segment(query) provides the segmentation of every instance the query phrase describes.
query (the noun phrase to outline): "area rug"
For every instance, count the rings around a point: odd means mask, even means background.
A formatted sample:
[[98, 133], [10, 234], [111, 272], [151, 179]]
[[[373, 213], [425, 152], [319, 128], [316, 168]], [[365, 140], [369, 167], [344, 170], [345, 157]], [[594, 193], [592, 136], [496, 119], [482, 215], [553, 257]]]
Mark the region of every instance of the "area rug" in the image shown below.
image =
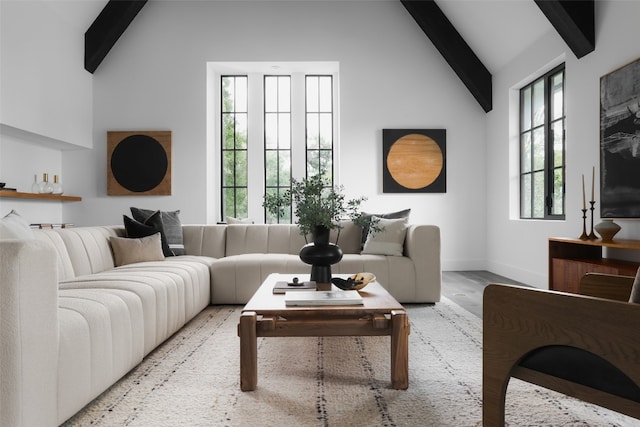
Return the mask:
[[[241, 392], [239, 386], [239, 339], [236, 332], [241, 307], [231, 306], [209, 307], [150, 355], [135, 369], [68, 421], [65, 426], [406, 426], [482, 426], [482, 320], [445, 298], [435, 305], [407, 305], [411, 327], [409, 357], [409, 390], [390, 389], [389, 337], [262, 338], [258, 338], [258, 388], [251, 392]], [[509, 426], [638, 426], [637, 420], [513, 379], [508, 387], [506, 419]]]

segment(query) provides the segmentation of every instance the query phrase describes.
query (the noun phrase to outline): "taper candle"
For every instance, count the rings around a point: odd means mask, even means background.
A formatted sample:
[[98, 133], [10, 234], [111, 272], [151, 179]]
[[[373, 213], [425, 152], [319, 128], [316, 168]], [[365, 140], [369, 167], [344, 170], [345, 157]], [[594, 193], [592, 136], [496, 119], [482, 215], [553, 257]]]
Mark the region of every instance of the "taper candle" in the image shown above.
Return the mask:
[[586, 209], [586, 200], [585, 185], [584, 174], [582, 174], [582, 186], [583, 204], [583, 209]]
[[591, 193], [591, 197], [590, 201], [595, 201], [594, 194], [594, 189], [595, 171], [595, 166], [593, 166], [592, 173], [592, 180]]

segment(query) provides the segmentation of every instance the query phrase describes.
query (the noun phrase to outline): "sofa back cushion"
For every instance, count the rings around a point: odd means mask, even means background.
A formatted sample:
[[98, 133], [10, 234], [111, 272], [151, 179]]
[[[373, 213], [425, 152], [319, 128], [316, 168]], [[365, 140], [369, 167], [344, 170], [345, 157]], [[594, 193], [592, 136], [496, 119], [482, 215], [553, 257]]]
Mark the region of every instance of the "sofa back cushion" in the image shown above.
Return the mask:
[[304, 237], [299, 234], [297, 226], [288, 224], [234, 224], [232, 225], [227, 225], [226, 238], [226, 248], [225, 255], [229, 256], [254, 253], [273, 253], [298, 254], [300, 250], [305, 244]]
[[114, 260], [109, 240], [110, 236], [123, 237], [124, 233], [123, 227], [79, 227], [77, 228], [68, 228], [55, 230], [60, 236], [65, 245], [73, 269], [76, 276], [79, 276], [96, 273], [115, 268]]
[[68, 280], [75, 277], [75, 272], [64, 242], [61, 237], [60, 234], [50, 229], [34, 229], [33, 234], [35, 239], [49, 243], [53, 246], [57, 255], [57, 261], [58, 281]]
[[[234, 224], [226, 226], [226, 246], [225, 255], [228, 256], [255, 253], [280, 253], [297, 255], [302, 247], [307, 243], [304, 236], [300, 235], [298, 226], [294, 224]], [[351, 221], [346, 221], [340, 231], [338, 243], [344, 253], [360, 253], [361, 228], [356, 225]], [[331, 230], [330, 241], [335, 243], [338, 236], [337, 230]], [[307, 240], [311, 242], [310, 235]]]
[[186, 255], [205, 256], [215, 258], [221, 258], [225, 256], [226, 244], [226, 225], [204, 225], [195, 224], [191, 225], [182, 225], [183, 235], [183, 241]]

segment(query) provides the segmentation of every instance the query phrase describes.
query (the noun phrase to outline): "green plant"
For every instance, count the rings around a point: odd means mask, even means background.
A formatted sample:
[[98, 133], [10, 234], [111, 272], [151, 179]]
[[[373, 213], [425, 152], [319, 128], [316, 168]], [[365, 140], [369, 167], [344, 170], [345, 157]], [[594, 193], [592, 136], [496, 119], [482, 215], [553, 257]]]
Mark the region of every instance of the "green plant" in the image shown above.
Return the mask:
[[[323, 226], [329, 229], [336, 229], [341, 228], [339, 221], [349, 217], [356, 225], [363, 226], [367, 225], [370, 221], [359, 209], [361, 204], [368, 199], [364, 196], [347, 200], [343, 192], [343, 186], [328, 186], [323, 177], [323, 173], [299, 180], [291, 178], [291, 189], [281, 194], [266, 194], [263, 203], [268, 212], [279, 217], [285, 216], [287, 210], [293, 202], [294, 212], [301, 235], [309, 235], [316, 226]], [[376, 223], [369, 226], [374, 232], [382, 230]]]

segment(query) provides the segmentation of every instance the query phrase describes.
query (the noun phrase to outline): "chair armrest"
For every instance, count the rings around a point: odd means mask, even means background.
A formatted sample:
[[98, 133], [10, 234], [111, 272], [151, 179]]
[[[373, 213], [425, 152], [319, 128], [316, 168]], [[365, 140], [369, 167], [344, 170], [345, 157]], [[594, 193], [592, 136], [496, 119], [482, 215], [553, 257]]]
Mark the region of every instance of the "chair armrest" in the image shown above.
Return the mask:
[[579, 293], [584, 295], [621, 301], [628, 301], [631, 293], [634, 277], [630, 276], [625, 276], [597, 273], [587, 273], [581, 278], [579, 286]]
[[[587, 351], [609, 362], [637, 384], [640, 384], [640, 341], [636, 338], [640, 327], [640, 305], [573, 294], [507, 285], [491, 284], [485, 288], [483, 299], [483, 399], [487, 408], [483, 409], [485, 421], [504, 421], [504, 398], [509, 379], [514, 373], [521, 359], [535, 349], [553, 345], [573, 347]], [[628, 414], [640, 415], [638, 404], [617, 406], [617, 401], [612, 403], [592, 402]], [[570, 387], [544, 385], [549, 388], [590, 402], [589, 394], [577, 395]]]

